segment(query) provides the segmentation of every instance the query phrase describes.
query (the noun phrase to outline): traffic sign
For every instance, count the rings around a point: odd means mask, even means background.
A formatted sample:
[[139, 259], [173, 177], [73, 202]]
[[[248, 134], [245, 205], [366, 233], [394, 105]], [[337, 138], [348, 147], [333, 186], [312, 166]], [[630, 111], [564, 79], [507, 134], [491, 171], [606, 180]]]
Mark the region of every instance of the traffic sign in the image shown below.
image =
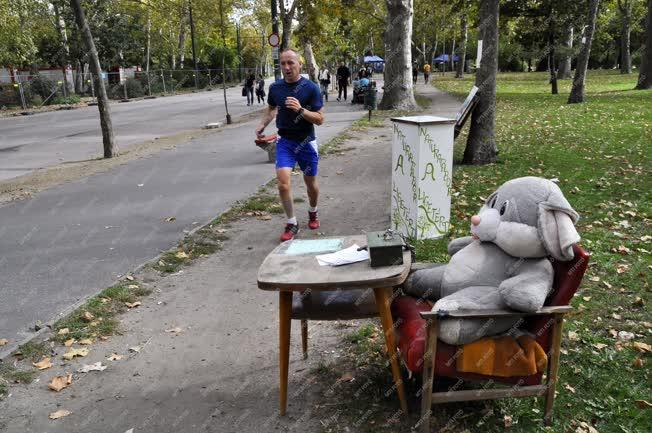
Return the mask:
[[278, 47], [280, 42], [280, 39], [278, 33], [273, 33], [269, 35], [268, 40], [270, 46], [274, 47]]
[[272, 59], [277, 60], [275, 59], [279, 59], [279, 48], [277, 47], [273, 47], [272, 50]]

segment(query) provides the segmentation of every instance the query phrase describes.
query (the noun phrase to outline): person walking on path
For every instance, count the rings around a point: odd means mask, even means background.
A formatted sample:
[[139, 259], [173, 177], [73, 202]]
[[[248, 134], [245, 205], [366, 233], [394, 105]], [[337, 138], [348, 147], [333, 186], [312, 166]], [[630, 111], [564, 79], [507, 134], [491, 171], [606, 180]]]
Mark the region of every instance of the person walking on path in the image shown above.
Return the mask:
[[318, 73], [318, 79], [320, 84], [321, 90], [321, 94], [324, 100], [328, 102], [328, 88], [331, 82], [331, 76], [329, 71], [327, 67], [325, 67]]
[[280, 53], [280, 62], [283, 78], [274, 82], [269, 88], [268, 97], [268, 104], [262, 116], [261, 122], [255, 131], [258, 137], [262, 137], [265, 128], [275, 116], [279, 138], [276, 145], [276, 172], [280, 198], [287, 217], [287, 224], [280, 238], [281, 242], [293, 239], [300, 230], [294, 211], [291, 189], [291, 173], [297, 162], [303, 172], [310, 205], [308, 227], [313, 230], [320, 227], [317, 207], [319, 192], [317, 181], [319, 153], [313, 125], [322, 125], [324, 119], [322, 102], [319, 87], [313, 82], [300, 76], [302, 64], [299, 54], [290, 48]]
[[425, 84], [428, 84], [430, 72], [431, 72], [431, 66], [427, 63], [423, 65], [424, 77]]
[[245, 86], [247, 101], [247, 106], [253, 105], [254, 101], [254, 87], [256, 80], [255, 76], [252, 72], [246, 79], [245, 82]]
[[415, 61], [412, 68], [413, 81], [413, 85], [415, 85], [417, 82], [419, 70], [417, 61], [416, 63]]
[[339, 88], [337, 101], [340, 101], [342, 96], [342, 91], [344, 95], [345, 102], [347, 98], [347, 89], [351, 75], [349, 68], [342, 61], [340, 66], [337, 70], [337, 78], [338, 88]]
[[265, 100], [265, 93], [264, 86], [265, 82], [262, 74], [259, 74], [259, 78], [256, 82], [256, 90], [257, 102], [262, 104]]

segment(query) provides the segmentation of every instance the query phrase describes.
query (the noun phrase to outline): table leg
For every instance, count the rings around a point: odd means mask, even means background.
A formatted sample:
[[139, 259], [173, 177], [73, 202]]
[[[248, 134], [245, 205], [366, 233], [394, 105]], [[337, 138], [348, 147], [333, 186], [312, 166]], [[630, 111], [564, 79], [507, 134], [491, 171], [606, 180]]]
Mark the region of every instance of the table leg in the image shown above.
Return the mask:
[[279, 352], [280, 386], [280, 393], [279, 397], [280, 407], [280, 415], [284, 416], [286, 412], [287, 400], [288, 371], [289, 367], [289, 348], [290, 342], [291, 320], [292, 292], [280, 291], [279, 294]]
[[399, 398], [401, 408], [404, 414], [407, 414], [408, 410], [406, 398], [397, 355], [393, 321], [390, 310], [390, 304], [391, 300], [389, 294], [392, 288], [375, 288], [374, 291], [376, 303], [379, 312], [384, 333], [387, 350], [391, 366], [392, 374]]

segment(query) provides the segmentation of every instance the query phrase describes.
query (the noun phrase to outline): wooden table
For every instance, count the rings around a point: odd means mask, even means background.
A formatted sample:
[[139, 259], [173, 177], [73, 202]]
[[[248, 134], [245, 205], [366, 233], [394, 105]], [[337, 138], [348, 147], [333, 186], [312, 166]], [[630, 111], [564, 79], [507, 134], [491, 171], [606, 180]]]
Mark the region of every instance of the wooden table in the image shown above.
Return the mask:
[[[288, 255], [287, 251], [293, 241], [289, 241], [281, 244], [269, 254], [259, 268], [258, 277], [258, 287], [262, 290], [279, 291], [279, 353], [280, 375], [280, 414], [284, 415], [286, 411], [292, 300], [292, 292], [310, 290], [317, 291], [348, 290], [358, 288], [370, 288], [374, 290], [375, 298], [384, 332], [386, 345], [394, 381], [399, 397], [401, 409], [407, 414], [407, 404], [396, 351], [393, 322], [390, 310], [392, 288], [403, 283], [407, 277], [411, 264], [411, 256], [409, 251], [404, 252], [402, 265], [372, 268], [367, 261], [336, 267], [319, 265], [314, 254]], [[340, 236], [335, 239], [342, 239], [342, 249], [356, 243], [360, 246], [366, 246], [366, 236]]]

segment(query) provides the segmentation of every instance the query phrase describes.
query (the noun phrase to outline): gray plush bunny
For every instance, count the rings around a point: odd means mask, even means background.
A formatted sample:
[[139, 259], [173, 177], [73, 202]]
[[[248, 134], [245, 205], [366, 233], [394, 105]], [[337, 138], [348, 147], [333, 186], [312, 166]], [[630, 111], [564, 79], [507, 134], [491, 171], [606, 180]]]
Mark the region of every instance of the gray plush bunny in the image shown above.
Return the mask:
[[[531, 312], [541, 308], [552, 287], [553, 279], [553, 269], [548, 255], [556, 260], [567, 261], [573, 258], [572, 245], [581, 240], [574, 226], [579, 217], [570, 205], [557, 185], [549, 180], [536, 177], [524, 177], [511, 180], [505, 183], [489, 196], [479, 213], [471, 218], [471, 236], [452, 240], [447, 247], [451, 258], [450, 263], [412, 272], [404, 286], [404, 293], [436, 301], [432, 310], [499, 309], [512, 309], [525, 312]], [[483, 337], [504, 332], [514, 325], [519, 319], [445, 319], [440, 323], [439, 338], [449, 344], [465, 344]]]

